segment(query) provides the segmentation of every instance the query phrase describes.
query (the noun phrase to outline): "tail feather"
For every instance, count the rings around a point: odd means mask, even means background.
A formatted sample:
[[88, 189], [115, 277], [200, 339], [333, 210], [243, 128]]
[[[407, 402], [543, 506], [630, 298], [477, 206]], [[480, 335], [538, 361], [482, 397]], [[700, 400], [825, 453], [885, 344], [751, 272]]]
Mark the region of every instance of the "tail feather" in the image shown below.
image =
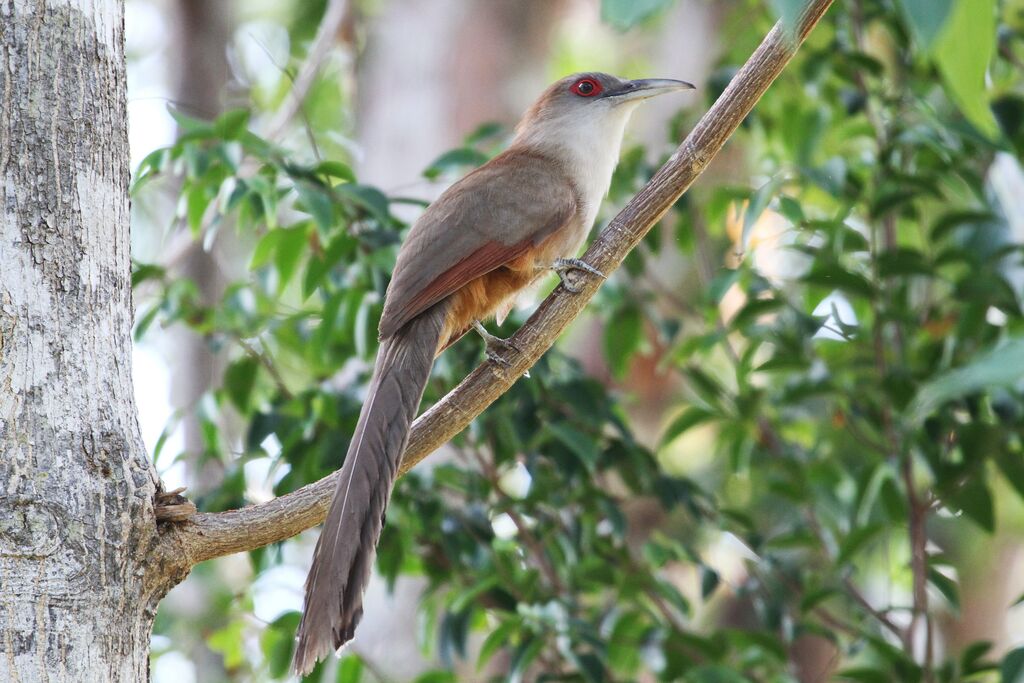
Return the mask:
[[431, 369], [443, 327], [447, 306], [443, 301], [418, 316], [382, 343], [376, 362], [373, 378], [341, 471], [328, 515], [316, 548], [311, 569], [307, 579], [303, 616], [298, 629], [294, 665], [298, 674], [306, 674], [322, 659], [351, 639], [362, 615], [362, 596], [371, 573], [377, 545], [398, 466]]

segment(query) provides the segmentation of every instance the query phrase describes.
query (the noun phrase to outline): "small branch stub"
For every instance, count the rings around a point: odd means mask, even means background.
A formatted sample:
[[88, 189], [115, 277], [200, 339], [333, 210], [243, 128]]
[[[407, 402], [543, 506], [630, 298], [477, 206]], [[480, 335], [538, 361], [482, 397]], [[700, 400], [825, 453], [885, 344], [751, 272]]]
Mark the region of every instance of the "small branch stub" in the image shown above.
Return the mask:
[[180, 487], [170, 491], [158, 491], [154, 497], [154, 511], [157, 522], [182, 522], [188, 520], [197, 513], [196, 505], [182, 495], [186, 487]]

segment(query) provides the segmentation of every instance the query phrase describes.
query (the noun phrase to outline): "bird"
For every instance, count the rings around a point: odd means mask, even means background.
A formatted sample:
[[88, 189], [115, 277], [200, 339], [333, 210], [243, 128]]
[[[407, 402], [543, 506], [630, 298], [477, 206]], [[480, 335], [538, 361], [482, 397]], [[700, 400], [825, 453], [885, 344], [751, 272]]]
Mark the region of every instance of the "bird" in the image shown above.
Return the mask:
[[554, 269], [568, 290], [577, 291], [572, 271], [583, 277], [604, 277], [601, 272], [575, 257], [592, 226], [616, 167], [627, 121], [638, 104], [657, 95], [695, 88], [688, 82], [670, 79], [625, 80], [605, 73], [592, 72], [570, 75], [551, 84], [523, 115], [506, 150], [454, 183], [416, 219], [399, 251], [386, 295], [379, 327], [380, 344], [367, 394], [346, 454], [305, 585], [304, 609], [296, 636], [293, 667], [301, 676], [352, 639], [363, 612], [363, 593], [369, 579], [399, 463], [436, 355], [474, 328], [484, 337], [488, 357], [501, 363], [509, 349], [508, 342], [486, 332], [481, 322], [493, 316], [505, 317], [519, 292]]

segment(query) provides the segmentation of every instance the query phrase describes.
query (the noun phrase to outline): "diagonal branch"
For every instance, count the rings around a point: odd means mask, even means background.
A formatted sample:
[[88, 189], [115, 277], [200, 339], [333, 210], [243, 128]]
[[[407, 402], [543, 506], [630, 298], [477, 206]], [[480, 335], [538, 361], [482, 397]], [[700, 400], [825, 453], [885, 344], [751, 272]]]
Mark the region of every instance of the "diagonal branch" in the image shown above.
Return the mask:
[[[809, 0], [791, 32], [779, 23], [770, 33], [669, 160], [611, 222], [584, 255], [585, 260], [606, 274], [613, 271], [699, 176], [793, 56], [799, 46], [830, 6], [833, 0]], [[536, 363], [584, 308], [601, 284], [595, 277], [584, 280], [577, 295], [558, 286], [512, 338], [520, 351], [506, 367], [487, 361], [465, 378], [458, 386], [415, 421], [399, 472], [406, 472], [461, 431]], [[284, 540], [324, 520], [335, 485], [336, 473], [303, 488], [263, 504], [227, 512], [195, 515], [189, 523], [168, 526], [168, 540], [174, 553], [190, 564]]]

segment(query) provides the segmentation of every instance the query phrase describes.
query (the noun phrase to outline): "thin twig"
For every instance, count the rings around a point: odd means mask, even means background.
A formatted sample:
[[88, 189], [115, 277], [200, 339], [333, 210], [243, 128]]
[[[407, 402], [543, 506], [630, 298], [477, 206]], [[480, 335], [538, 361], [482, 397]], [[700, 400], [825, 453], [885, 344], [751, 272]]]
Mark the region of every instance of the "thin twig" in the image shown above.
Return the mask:
[[843, 426], [845, 426], [848, 433], [856, 439], [859, 443], [881, 455], [887, 457], [890, 453], [889, 448], [877, 441], [862, 430], [848, 410], [846, 413], [842, 414], [843, 420]]
[[[586, 262], [610, 275], [706, 168], [796, 52], [799, 45], [832, 4], [832, 0], [809, 0], [793, 32], [778, 23], [669, 160], [610, 223], [584, 255]], [[535, 364], [582, 311], [602, 283], [596, 278], [583, 280], [579, 293], [572, 293], [559, 285], [512, 338], [520, 352], [509, 359], [509, 367], [488, 361], [476, 369], [453, 390], [414, 422], [400, 469], [402, 475], [465, 428], [478, 415], [506, 391]], [[323, 520], [335, 487], [336, 473], [296, 491], [256, 506], [214, 514], [199, 513], [188, 523], [169, 526], [163, 547], [175, 560], [186, 565], [227, 554], [249, 550], [293, 536]]]
[[[710, 242], [706, 228], [701, 217], [694, 213], [693, 218], [693, 227], [698, 258], [698, 273], [702, 284], [706, 289], [710, 284], [714, 275], [714, 268], [710, 253]], [[715, 326], [722, 339], [722, 345], [737, 374], [741, 364], [740, 357], [728, 336], [728, 329], [723, 318], [720, 307], [715, 305]]]
[[[852, 599], [866, 612], [897, 637], [902, 637], [902, 631], [884, 612], [875, 608], [867, 599], [849, 577], [843, 577], [842, 584], [848, 596]], [[826, 535], [818, 517], [812, 507], [805, 511], [805, 517], [809, 526], [827, 553], [828, 545]], [[836, 559], [829, 557], [830, 561]]]
[[281, 133], [303, 109], [305, 99], [331, 50], [346, 17], [348, 2], [344, 0], [329, 0], [316, 35], [311, 45], [306, 58], [294, 80], [291, 90], [269, 125], [267, 138], [276, 139]]
[[[909, 537], [911, 556], [913, 607], [910, 621], [901, 636], [906, 650], [912, 655], [915, 638], [920, 620], [924, 618], [926, 635], [924, 662], [924, 681], [930, 683], [934, 680], [933, 668], [932, 625], [928, 609], [927, 585], [926, 524], [930, 505], [920, 500], [914, 483], [912, 455], [902, 448], [902, 441], [896, 429], [891, 409], [885, 405], [881, 415], [892, 458], [898, 458], [909, 509]], [[870, 255], [874, 280], [880, 283], [879, 256], [881, 250], [892, 251], [897, 245], [895, 214], [890, 213], [882, 219], [881, 245], [879, 241], [877, 222], [870, 226]], [[874, 130], [879, 158], [884, 153], [888, 138], [888, 126], [874, 109], [869, 90], [859, 70], [855, 70], [855, 80], [865, 102], [865, 112]], [[873, 342], [876, 369], [880, 377], [886, 377], [888, 370], [884, 332], [885, 323], [878, 303], [872, 302], [874, 319]], [[863, 26], [864, 21], [862, 2], [858, 0], [853, 5], [853, 33], [859, 49], [864, 49]], [[899, 356], [897, 363], [904, 361], [905, 349], [902, 330], [898, 322], [892, 321], [893, 345]]]
[[[509, 516], [517, 530], [519, 536], [532, 556], [535, 563], [547, 580], [552, 589], [560, 596], [567, 593], [566, 588], [539, 539], [534, 535], [529, 527], [513, 506], [509, 505], [504, 512]], [[490, 483], [494, 491], [507, 503], [511, 503], [512, 499], [502, 490], [499, 481], [499, 476], [495, 465], [477, 450], [470, 451], [481, 470], [482, 474]]]
[[278, 390], [285, 398], [290, 400], [294, 397], [292, 393], [288, 388], [274, 362], [268, 352], [256, 349], [250, 342], [239, 335], [236, 335], [236, 340], [239, 345], [249, 356], [264, 366], [264, 367], [273, 379]]

